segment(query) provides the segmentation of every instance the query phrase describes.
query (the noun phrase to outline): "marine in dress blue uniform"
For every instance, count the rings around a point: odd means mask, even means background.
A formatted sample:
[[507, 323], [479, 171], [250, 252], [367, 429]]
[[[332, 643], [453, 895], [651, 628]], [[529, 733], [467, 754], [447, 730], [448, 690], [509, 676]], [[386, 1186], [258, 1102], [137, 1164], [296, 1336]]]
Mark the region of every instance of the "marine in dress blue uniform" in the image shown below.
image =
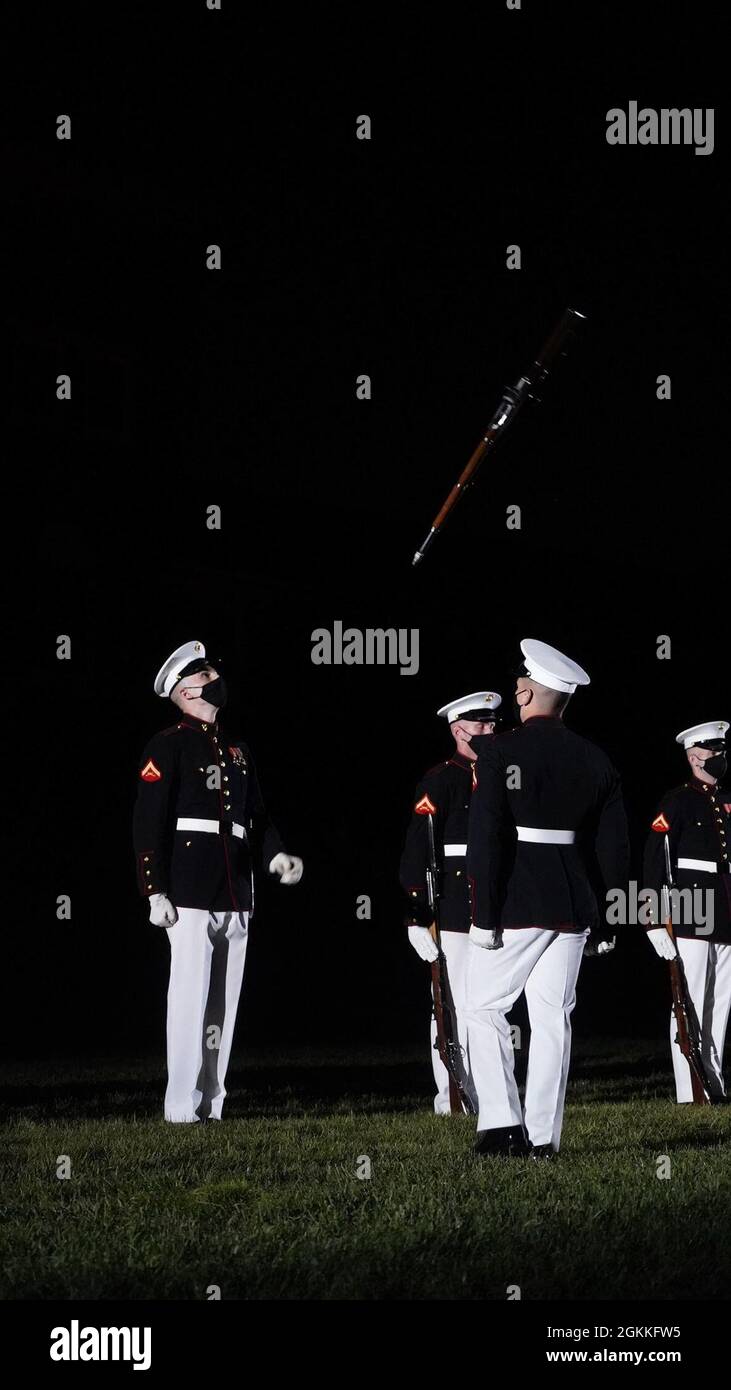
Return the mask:
[[[643, 863], [643, 887], [652, 890], [649, 904], [659, 904], [666, 876], [665, 837], [669, 842], [674, 884], [683, 897], [678, 900], [679, 913], [672, 923], [676, 946], [652, 910], [648, 914], [648, 937], [660, 957], [671, 958], [677, 950], [681, 957], [690, 998], [698, 1023], [702, 1059], [713, 1097], [721, 1101], [726, 1095], [722, 1064], [731, 1002], [731, 791], [726, 787], [728, 721], [709, 721], [679, 732], [675, 741], [683, 747], [691, 772], [689, 779], [664, 795], [661, 800], [647, 837]], [[677, 1025], [671, 1012], [670, 1030], [672, 1059], [678, 1103], [692, 1103], [691, 1070], [677, 1043]]]
[[[630, 862], [627, 826], [618, 773], [602, 749], [564, 726], [562, 715], [572, 693], [590, 679], [580, 666], [546, 643], [524, 638], [521, 647], [525, 661], [514, 695], [521, 723], [514, 731], [474, 741], [478, 755], [469, 822], [467, 866], [471, 893], [471, 958], [467, 967], [466, 1006], [470, 1063], [479, 1101], [477, 1153], [550, 1158], [559, 1150], [570, 1057], [572, 1011], [582, 954], [590, 929], [603, 923], [592, 882], [596, 865], [605, 891], [626, 887]], [[513, 1048], [506, 1014], [524, 990], [531, 1027], [524, 1111], [515, 1081]]]
[[149, 904], [151, 922], [166, 929], [172, 952], [167, 1007], [167, 1086], [163, 1113], [168, 1121], [190, 1123], [222, 1117], [226, 1077], [245, 962], [249, 925], [254, 905], [254, 872], [264, 868], [288, 885], [300, 881], [303, 861], [284, 852], [281, 837], [266, 810], [249, 746], [222, 727], [218, 713], [225, 703], [225, 683], [208, 661], [202, 642], [190, 642], [177, 649], [162, 666], [153, 684], [156, 695], [173, 700], [180, 714], [175, 723], [152, 737], [139, 761], [133, 831], [139, 891]]
[[[411, 943], [420, 956], [428, 961], [437, 957], [436, 945], [429, 931], [432, 919], [427, 898], [426, 875], [429, 862], [428, 819], [432, 816], [440, 879], [440, 932], [456, 1026], [464, 1064], [462, 1080], [467, 1091], [472, 1095], [464, 1011], [464, 988], [470, 918], [466, 864], [467, 832], [474, 760], [471, 744], [474, 737], [491, 733], [496, 725], [501, 696], [495, 691], [477, 691], [447, 703], [437, 713], [448, 721], [456, 745], [452, 755], [428, 771], [417, 785], [400, 866], [400, 881], [406, 897], [406, 919]], [[431, 1053], [436, 1089], [434, 1105], [436, 1114], [450, 1114], [449, 1076], [436, 1048], [436, 1024], [432, 1010], [431, 1031]]]

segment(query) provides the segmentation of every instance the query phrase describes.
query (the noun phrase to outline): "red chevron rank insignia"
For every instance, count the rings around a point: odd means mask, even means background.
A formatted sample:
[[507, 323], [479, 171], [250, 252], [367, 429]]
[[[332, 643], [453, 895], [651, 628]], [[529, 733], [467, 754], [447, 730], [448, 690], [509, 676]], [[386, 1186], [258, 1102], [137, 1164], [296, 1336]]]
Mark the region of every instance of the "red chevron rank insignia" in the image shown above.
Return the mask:
[[663, 813], [660, 813], [652, 823], [651, 828], [656, 831], [662, 833], [670, 831], [670, 826]]
[[426, 793], [415, 805], [414, 809], [415, 813], [424, 815], [431, 814], [435, 814], [437, 809]]
[[153, 782], [161, 779], [162, 775], [160, 771], [151, 758], [141, 771], [140, 775], [141, 779], [147, 782]]

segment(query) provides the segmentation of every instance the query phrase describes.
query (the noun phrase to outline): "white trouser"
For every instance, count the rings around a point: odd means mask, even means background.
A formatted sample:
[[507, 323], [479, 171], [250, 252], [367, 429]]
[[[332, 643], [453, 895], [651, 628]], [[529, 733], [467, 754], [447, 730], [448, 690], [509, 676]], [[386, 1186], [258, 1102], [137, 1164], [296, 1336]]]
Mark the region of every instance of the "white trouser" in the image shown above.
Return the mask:
[[[470, 943], [466, 932], [446, 931], [441, 933], [441, 944], [446, 963], [452, 1013], [462, 1054], [463, 1069], [460, 1080], [467, 1094], [476, 1099], [470, 1075], [466, 1020], [464, 1015], [465, 999], [465, 982]], [[434, 1101], [435, 1114], [450, 1114], [449, 1075], [434, 1045], [437, 1036], [436, 1019], [432, 1016], [431, 1026], [432, 1064], [437, 1091]]]
[[219, 1120], [226, 1092], [224, 1083], [230, 1055], [237, 1009], [243, 976], [248, 936], [248, 913], [229, 912], [213, 913], [203, 909], [178, 908], [178, 922], [167, 930], [171, 951], [167, 1014], [167, 1054], [168, 1076], [164, 1110], [166, 1121], [193, 1122], [211, 1117]]
[[[574, 933], [539, 928], [505, 929], [502, 948], [490, 951], [470, 943], [465, 1005], [471, 1071], [479, 1102], [478, 1130], [517, 1126], [524, 1122], [532, 1144], [559, 1147], [571, 1048], [570, 1016], [576, 1001], [575, 989], [588, 930]], [[531, 1028], [525, 1096], [525, 1121], [514, 1073], [514, 1054], [506, 1015], [524, 989]]]
[[[696, 1014], [701, 1036], [701, 1055], [712, 1093], [719, 1096], [725, 1095], [723, 1076], [723, 1051], [731, 1001], [731, 945], [695, 939], [676, 938], [677, 947], [682, 960], [689, 993]], [[671, 1012], [671, 1052], [675, 1078], [677, 1101], [683, 1103], [692, 1101], [692, 1086], [690, 1069], [676, 1041], [677, 1025]]]

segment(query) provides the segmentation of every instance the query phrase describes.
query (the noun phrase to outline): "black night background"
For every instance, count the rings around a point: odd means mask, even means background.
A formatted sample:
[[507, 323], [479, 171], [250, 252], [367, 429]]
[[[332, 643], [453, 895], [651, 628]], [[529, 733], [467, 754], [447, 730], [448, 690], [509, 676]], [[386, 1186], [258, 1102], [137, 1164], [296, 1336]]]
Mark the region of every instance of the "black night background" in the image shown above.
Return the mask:
[[[491, 6], [425, 22], [417, 11], [370, 23], [337, 6], [309, 19], [194, 4], [170, 15], [145, 5], [89, 21], [83, 8], [47, 12], [14, 83], [6, 150], [10, 410], [21, 444], [12, 487], [22, 561], [9, 597], [28, 604], [21, 726], [10, 740], [34, 768], [12, 858], [24, 863], [21, 919], [10, 935], [10, 1057], [163, 1055], [167, 944], [137, 895], [130, 833], [137, 760], [148, 737], [176, 717], [151, 691], [156, 668], [179, 643], [200, 638], [234, 689], [224, 722], [253, 748], [269, 809], [306, 871], [298, 889], [262, 885], [247, 963], [233, 1061], [245, 1072], [247, 1049], [424, 1047], [424, 1104], [429, 1104], [427, 971], [406, 942], [397, 867], [415, 781], [451, 747], [436, 707], [465, 690], [497, 688], [508, 716], [521, 637], [550, 641], [586, 667], [593, 683], [571, 701], [566, 722], [607, 749], [622, 773], [638, 878], [642, 843], [660, 793], [686, 778], [677, 730], [730, 712], [726, 648], [728, 482], [722, 406], [727, 244], [721, 221], [723, 151], [696, 157], [692, 148], [611, 148], [605, 141], [605, 111], [632, 98], [659, 105], [718, 106], [702, 62], [685, 64], [682, 25], [665, 53], [648, 34], [625, 46], [616, 6], [567, 7], [565, 49], [559, 22]], [[612, 958], [582, 964], [574, 1036], [666, 1039], [669, 998], [664, 968], [637, 932], [625, 932]], [[489, 420], [503, 387], [519, 377], [567, 304], [588, 315], [584, 341], [561, 365], [541, 406], [527, 406], [420, 567], [410, 558]], [[312, 631], [339, 620], [347, 626], [419, 629], [419, 670], [312, 665]], [[73, 139], [55, 140], [56, 115], [71, 112]], [[355, 118], [372, 115], [373, 140], [355, 140]], [[72, 401], [55, 399], [58, 373], [72, 376]], [[371, 375], [373, 400], [356, 400], [358, 374]], [[205, 247], [220, 244], [222, 270], [206, 270]], [[71, 895], [71, 921], [56, 920], [57, 895]], [[506, 246], [521, 245], [522, 269], [506, 269]], [[508, 505], [522, 507], [522, 530], [505, 528]], [[58, 635], [71, 636], [72, 660], [56, 660]], [[356, 898], [371, 896], [371, 921], [356, 919]], [[221, 531], [206, 529], [207, 507], [221, 506]], [[658, 375], [671, 376], [671, 400], [657, 400]], [[671, 638], [671, 660], [656, 657], [659, 636]]]

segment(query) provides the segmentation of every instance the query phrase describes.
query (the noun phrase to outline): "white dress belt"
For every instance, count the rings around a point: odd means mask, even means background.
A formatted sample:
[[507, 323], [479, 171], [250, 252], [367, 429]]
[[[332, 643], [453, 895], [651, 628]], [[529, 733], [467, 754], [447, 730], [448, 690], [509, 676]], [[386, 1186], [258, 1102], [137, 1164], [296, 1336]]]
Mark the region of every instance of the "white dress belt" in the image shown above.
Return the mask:
[[517, 835], [519, 840], [537, 843], [569, 845], [575, 843], [575, 831], [562, 829], [548, 829], [516, 825]]
[[466, 856], [467, 848], [467, 844], [451, 843], [445, 843], [443, 847], [444, 857], [462, 857]]
[[700, 859], [684, 857], [679, 857], [677, 861], [677, 867], [680, 868], [698, 870], [713, 873], [718, 872], [716, 862]]
[[[220, 833], [220, 824], [219, 820], [185, 817], [178, 817], [175, 828], [180, 831], [198, 831], [216, 834]], [[246, 836], [245, 828], [237, 823], [232, 823], [232, 835], [245, 840]]]

